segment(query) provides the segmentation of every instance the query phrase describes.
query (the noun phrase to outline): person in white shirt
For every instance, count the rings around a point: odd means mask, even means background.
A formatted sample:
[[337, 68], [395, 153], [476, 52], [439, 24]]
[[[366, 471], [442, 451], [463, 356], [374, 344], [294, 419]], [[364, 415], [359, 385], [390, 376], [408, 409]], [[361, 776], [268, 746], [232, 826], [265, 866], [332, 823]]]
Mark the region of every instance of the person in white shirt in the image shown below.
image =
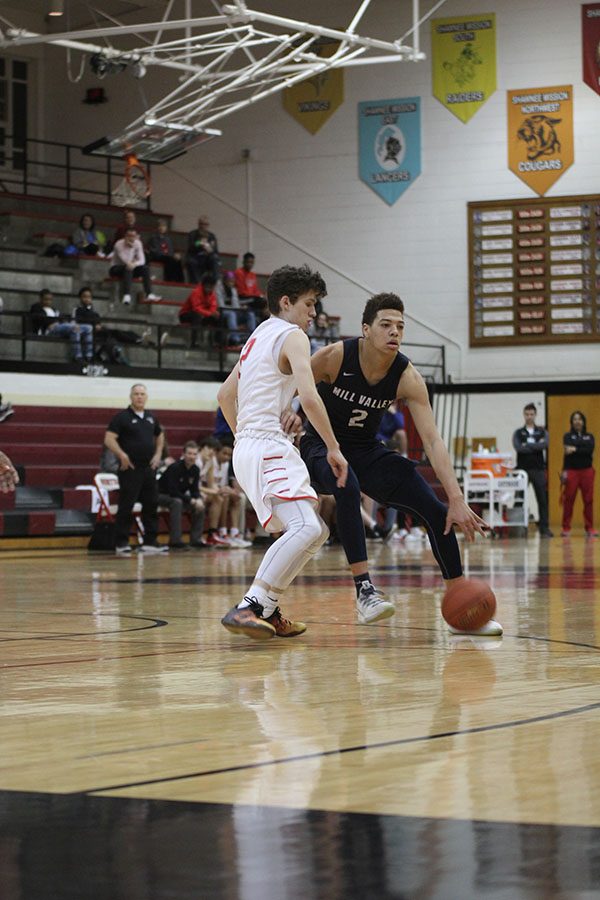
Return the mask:
[[124, 238], [117, 240], [113, 248], [112, 255], [113, 263], [108, 273], [112, 276], [122, 278], [123, 286], [122, 302], [127, 305], [131, 303], [132, 282], [134, 278], [141, 277], [147, 301], [156, 301], [161, 298], [152, 292], [149, 268], [148, 268], [142, 243], [135, 228], [130, 227], [126, 230]]
[[327, 446], [327, 460], [340, 488], [345, 485], [348, 465], [340, 450], [322, 401], [316, 388], [310, 365], [310, 346], [306, 332], [315, 315], [315, 302], [326, 294], [326, 285], [319, 273], [313, 272], [306, 266], [295, 268], [286, 266], [272, 272], [266, 292], [271, 317], [259, 325], [244, 346], [238, 362], [218, 392], [218, 402], [235, 437], [233, 464], [236, 479], [253, 506], [263, 527], [270, 532], [284, 532], [267, 550], [250, 588], [240, 603], [223, 616], [222, 623], [229, 631], [259, 640], [295, 636], [307, 630], [305, 623], [286, 620], [278, 607], [281, 595], [300, 571], [328, 538], [328, 529], [316, 512], [318, 499], [300, 454], [285, 431], [285, 414], [297, 390], [304, 411]]

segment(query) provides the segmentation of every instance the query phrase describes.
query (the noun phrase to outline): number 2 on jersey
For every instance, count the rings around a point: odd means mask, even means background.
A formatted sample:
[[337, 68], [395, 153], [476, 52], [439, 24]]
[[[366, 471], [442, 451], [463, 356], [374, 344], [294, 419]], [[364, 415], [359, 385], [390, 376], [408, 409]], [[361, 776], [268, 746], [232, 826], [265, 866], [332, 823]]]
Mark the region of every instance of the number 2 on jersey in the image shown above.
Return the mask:
[[353, 415], [349, 418], [348, 425], [350, 427], [357, 427], [361, 428], [364, 427], [364, 419], [366, 419], [368, 415], [368, 411], [364, 410], [353, 409], [352, 411]]

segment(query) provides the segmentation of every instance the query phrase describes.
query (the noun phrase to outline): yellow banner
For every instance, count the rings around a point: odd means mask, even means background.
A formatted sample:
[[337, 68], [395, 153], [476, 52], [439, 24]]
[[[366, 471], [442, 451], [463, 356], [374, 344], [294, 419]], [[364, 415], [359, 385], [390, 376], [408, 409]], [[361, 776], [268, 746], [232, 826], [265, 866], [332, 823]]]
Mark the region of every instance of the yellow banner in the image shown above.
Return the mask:
[[496, 37], [495, 14], [485, 14], [432, 20], [432, 75], [434, 96], [465, 124], [471, 118], [496, 90]]
[[[327, 70], [292, 86], [283, 91], [283, 108], [313, 135], [318, 131], [344, 101], [344, 79], [343, 68]], [[321, 57], [331, 57], [340, 45], [337, 41], [322, 39], [312, 46], [311, 50]]]
[[522, 180], [539, 195], [543, 196], [572, 164], [574, 160], [573, 123], [573, 92], [571, 84], [565, 86], [512, 90], [507, 92], [508, 116], [508, 161], [510, 170]]

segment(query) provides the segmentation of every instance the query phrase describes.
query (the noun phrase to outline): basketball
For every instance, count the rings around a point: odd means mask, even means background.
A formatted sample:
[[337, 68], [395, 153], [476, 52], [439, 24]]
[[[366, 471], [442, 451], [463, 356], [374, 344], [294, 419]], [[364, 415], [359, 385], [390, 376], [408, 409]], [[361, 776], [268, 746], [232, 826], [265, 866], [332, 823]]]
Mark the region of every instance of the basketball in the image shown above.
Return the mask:
[[443, 618], [450, 625], [461, 630], [475, 630], [482, 627], [493, 617], [496, 610], [496, 598], [489, 585], [484, 581], [477, 579], [466, 579], [449, 586], [444, 595], [441, 609]]

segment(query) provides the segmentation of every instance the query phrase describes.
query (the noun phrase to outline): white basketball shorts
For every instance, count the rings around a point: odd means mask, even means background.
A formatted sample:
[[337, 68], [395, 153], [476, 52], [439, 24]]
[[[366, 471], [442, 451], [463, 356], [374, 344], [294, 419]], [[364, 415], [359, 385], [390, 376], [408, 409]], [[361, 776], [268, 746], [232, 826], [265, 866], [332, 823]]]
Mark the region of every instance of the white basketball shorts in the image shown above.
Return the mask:
[[272, 503], [274, 499], [287, 501], [291, 500], [306, 499], [318, 503], [317, 495], [311, 485], [307, 468], [295, 446], [285, 439], [259, 437], [244, 434], [237, 436], [233, 453], [233, 465], [235, 476], [252, 505], [263, 528], [270, 532], [284, 531], [284, 527], [273, 512]]

